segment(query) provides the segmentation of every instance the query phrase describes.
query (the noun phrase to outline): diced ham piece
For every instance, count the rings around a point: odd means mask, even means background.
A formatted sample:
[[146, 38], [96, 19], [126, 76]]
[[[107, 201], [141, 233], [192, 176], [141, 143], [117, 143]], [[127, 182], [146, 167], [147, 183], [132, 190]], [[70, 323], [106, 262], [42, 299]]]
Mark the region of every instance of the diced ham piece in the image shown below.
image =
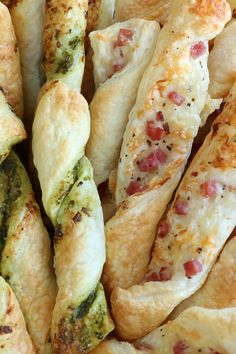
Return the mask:
[[151, 272], [153, 273], [148, 273], [150, 274], [145, 275], [144, 280], [146, 282], [159, 281], [159, 277], [157, 273], [155, 272]]
[[157, 237], [161, 239], [165, 238], [167, 235], [169, 231], [169, 225], [167, 221], [163, 222], [162, 222], [158, 228], [157, 233]]
[[116, 47], [120, 47], [125, 46], [130, 42], [132, 41], [133, 37], [133, 32], [131, 30], [127, 29], [120, 29], [117, 40], [116, 41], [114, 45], [114, 49]]
[[211, 197], [215, 197], [217, 194], [217, 185], [215, 181], [213, 180], [209, 180], [209, 181], [202, 183], [200, 187], [201, 193], [202, 196], [206, 198]]
[[188, 277], [190, 277], [194, 276], [198, 273], [202, 272], [203, 268], [201, 262], [199, 260], [195, 259], [188, 261], [183, 265], [185, 271], [185, 275]]
[[155, 153], [157, 158], [160, 163], [160, 164], [164, 164], [166, 162], [167, 156], [166, 154], [162, 149], [158, 148]]
[[138, 167], [139, 165], [139, 170], [142, 172], [153, 172], [157, 169], [159, 165], [164, 163], [166, 162], [167, 156], [165, 152], [159, 148], [153, 153], [152, 153], [148, 156], [140, 161]]
[[159, 272], [159, 280], [162, 281], [167, 281], [171, 279], [172, 275], [171, 268], [169, 267], [161, 267], [160, 271]]
[[146, 275], [145, 274], [144, 281], [147, 282], [161, 281], [161, 282], [170, 280], [172, 276], [172, 272], [170, 267], [161, 267], [159, 273], [153, 272]]
[[188, 348], [187, 344], [183, 341], [179, 341], [174, 345], [173, 349], [173, 353], [176, 354], [185, 354], [187, 349], [188, 349]]
[[184, 103], [185, 100], [183, 96], [182, 96], [178, 93], [176, 91], [172, 91], [168, 93], [168, 97], [175, 105], [180, 106]]
[[146, 129], [146, 133], [150, 139], [152, 139], [154, 142], [155, 140], [157, 141], [161, 139], [165, 134], [165, 132], [163, 128], [157, 126], [155, 121], [153, 120], [149, 120], [151, 121], [147, 121]]
[[114, 64], [113, 67], [113, 74], [122, 70], [124, 66], [121, 64]]
[[136, 181], [131, 181], [129, 185], [126, 189], [126, 193], [129, 195], [132, 195], [136, 193], [140, 193], [146, 190], [148, 186], [142, 185]]
[[187, 215], [188, 211], [188, 202], [184, 200], [182, 200], [178, 197], [176, 201], [174, 206], [175, 212], [178, 215]]
[[159, 121], [164, 121], [164, 117], [162, 112], [160, 111], [156, 113], [156, 120]]
[[204, 54], [206, 50], [205, 44], [201, 41], [191, 46], [190, 50], [190, 54], [193, 59], [195, 59]]

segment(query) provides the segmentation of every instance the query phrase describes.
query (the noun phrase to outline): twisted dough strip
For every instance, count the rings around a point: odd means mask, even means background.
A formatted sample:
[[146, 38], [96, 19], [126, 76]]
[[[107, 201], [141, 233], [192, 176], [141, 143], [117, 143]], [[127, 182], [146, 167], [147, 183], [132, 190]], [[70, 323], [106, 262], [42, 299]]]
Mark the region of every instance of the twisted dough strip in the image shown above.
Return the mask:
[[202, 286], [220, 251], [236, 224], [236, 213], [232, 212], [236, 207], [236, 83], [230, 101], [225, 107], [223, 112], [214, 122], [211, 132], [206, 138], [204, 143], [196, 155], [185, 175], [176, 193], [175, 200], [163, 221], [159, 224], [155, 246], [151, 262], [148, 268], [142, 284], [130, 288], [126, 290], [118, 288], [113, 291], [111, 300], [113, 313], [116, 321], [119, 334], [126, 339], [135, 339], [147, 333], [162, 323], [169, 314], [180, 302], [194, 293]]
[[[92, 349], [114, 328], [108, 312], [105, 296], [102, 286], [99, 282], [105, 258], [105, 242], [102, 211], [98, 194], [93, 178], [92, 168], [88, 160], [84, 155], [85, 146], [89, 136], [90, 124], [88, 104], [79, 92], [83, 70], [83, 42], [87, 1], [63, 0], [58, 1], [52, 0], [47, 2], [47, 6], [45, 38], [45, 65], [47, 79], [55, 79], [46, 84], [41, 93], [41, 98], [38, 105], [33, 126], [33, 149], [34, 161], [37, 168], [42, 191], [43, 204], [55, 227], [55, 264], [58, 286], [59, 290], [53, 315], [52, 326], [52, 333], [53, 349], [55, 353], [83, 353]], [[68, 63], [67, 59], [68, 52], [71, 57]], [[63, 67], [63, 71], [58, 71], [58, 67]], [[70, 86], [74, 87], [78, 90], [72, 90]], [[73, 48], [69, 43], [74, 43]]]
[[34, 354], [35, 352], [30, 338], [27, 332], [24, 318], [23, 316], [17, 300], [12, 290], [7, 284], [1, 276], [0, 278], [0, 348], [1, 354], [10, 354], [14, 353], [21, 354]]
[[1, 259], [0, 267], [2, 276], [7, 280], [16, 295], [25, 318], [28, 330], [38, 353], [50, 353], [50, 333], [52, 313], [55, 302], [56, 292], [56, 284], [52, 268], [50, 242], [47, 232], [42, 222], [38, 205], [36, 204], [29, 179], [23, 166], [15, 154], [11, 153], [7, 159], [0, 165], [0, 201]]
[[[91, 132], [86, 151], [87, 155], [91, 162], [94, 170], [94, 178], [97, 185], [107, 180], [111, 172], [117, 165], [124, 131], [127, 124], [128, 115], [135, 101], [139, 84], [145, 69], [151, 60], [157, 39], [159, 28], [158, 24], [153, 21], [147, 21], [139, 19], [133, 19], [126, 22], [115, 24], [103, 30], [93, 32], [89, 35], [94, 54], [93, 58], [95, 82], [97, 89], [90, 105], [91, 123]], [[114, 47], [121, 35], [122, 31], [133, 37], [124, 45]], [[114, 65], [121, 65], [121, 70], [114, 71]]]
[[143, 77], [138, 92], [136, 103], [130, 115], [123, 141], [118, 169], [116, 188], [116, 201], [118, 208], [117, 214], [106, 223], [107, 251], [107, 259], [104, 270], [104, 283], [108, 290], [112, 290], [118, 286], [126, 288], [140, 281], [144, 274], [150, 258], [150, 252], [154, 240], [156, 227], [179, 181], [191, 150], [193, 140], [201, 123], [200, 114], [206, 101], [209, 78], [208, 77], [207, 62], [208, 56], [207, 41], [220, 32], [230, 16], [230, 10], [226, 1], [219, 0], [213, 1], [187, 0], [183, 2], [175, 0], [167, 23], [160, 32], [156, 49], [151, 63]]
[[35, 1], [29, 0], [1, 0], [6, 5], [7, 5], [10, 11], [20, 51], [21, 70], [23, 82], [24, 102], [24, 113], [25, 121], [28, 127], [31, 128], [32, 121], [34, 114], [38, 93], [41, 87], [42, 75], [40, 66], [42, 58], [43, 30], [45, 6], [45, 0], [39, 0]]
[[224, 353], [231, 354], [235, 354], [236, 332], [236, 308], [215, 310], [211, 309], [206, 309], [199, 307], [191, 307], [179, 315], [174, 321], [170, 321], [165, 325], [155, 330], [140, 340], [132, 344], [124, 342], [120, 342], [114, 339], [104, 342], [91, 353], [96, 354], [181, 354], [185, 353], [192, 354], [202, 353], [205, 354], [219, 354]]
[[18, 46], [17, 44], [13, 26], [12, 24], [10, 15], [7, 7], [0, 2], [0, 31], [1, 35], [0, 44], [0, 86], [3, 90], [6, 97], [8, 103], [12, 108], [18, 117], [22, 118], [23, 114], [23, 100], [22, 81], [20, 67], [20, 62]]

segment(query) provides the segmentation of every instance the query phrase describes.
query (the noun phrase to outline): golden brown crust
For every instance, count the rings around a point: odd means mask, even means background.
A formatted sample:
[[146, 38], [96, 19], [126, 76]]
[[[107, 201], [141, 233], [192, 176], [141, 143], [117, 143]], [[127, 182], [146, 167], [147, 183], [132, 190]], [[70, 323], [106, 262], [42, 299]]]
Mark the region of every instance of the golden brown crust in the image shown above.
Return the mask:
[[10, 15], [8, 10], [6, 6], [0, 3], [0, 31], [1, 35], [0, 46], [0, 85], [2, 88], [8, 102], [18, 117], [22, 118], [23, 114], [23, 102], [22, 81], [20, 68], [20, 64], [19, 51]]
[[115, 12], [115, 21], [122, 21], [127, 20], [131, 18], [143, 18], [149, 20], [155, 20], [163, 24], [165, 23], [168, 16], [171, 2], [170, 0], [120, 0], [116, 1]]

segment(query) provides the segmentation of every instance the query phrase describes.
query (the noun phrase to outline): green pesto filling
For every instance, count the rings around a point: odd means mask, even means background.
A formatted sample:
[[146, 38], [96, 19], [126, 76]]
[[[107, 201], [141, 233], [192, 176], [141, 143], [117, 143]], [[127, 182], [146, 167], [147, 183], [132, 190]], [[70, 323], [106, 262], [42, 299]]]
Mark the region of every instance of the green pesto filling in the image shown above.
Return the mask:
[[0, 255], [1, 255], [5, 245], [5, 241], [7, 236], [7, 231], [8, 227], [7, 223], [11, 213], [12, 204], [18, 199], [21, 194], [21, 181], [19, 176], [17, 173], [17, 165], [15, 161], [12, 157], [8, 157], [0, 166], [0, 171], [1, 181], [3, 181], [3, 186], [4, 197], [0, 205]]
[[61, 321], [59, 332], [59, 348], [69, 344], [70, 347], [75, 348], [82, 353], [86, 353], [96, 347], [99, 343], [113, 328], [109, 315], [102, 285], [100, 283], [78, 307], [73, 309], [69, 307], [69, 316]]
[[63, 49], [58, 48], [57, 51], [55, 59], [56, 64], [55, 69], [55, 73], [58, 74], [65, 74], [72, 68], [74, 64], [77, 64], [78, 58], [75, 57], [79, 55], [77, 54], [83, 55], [83, 48], [78, 48], [83, 44], [83, 40], [84, 36], [80, 36], [76, 35], [75, 37], [70, 40], [67, 44], [63, 45]]
[[87, 299], [82, 302], [77, 309], [75, 309], [73, 313], [71, 318], [71, 322], [75, 321], [79, 319], [80, 319], [87, 314], [96, 296], [96, 290], [93, 290], [90, 294]]

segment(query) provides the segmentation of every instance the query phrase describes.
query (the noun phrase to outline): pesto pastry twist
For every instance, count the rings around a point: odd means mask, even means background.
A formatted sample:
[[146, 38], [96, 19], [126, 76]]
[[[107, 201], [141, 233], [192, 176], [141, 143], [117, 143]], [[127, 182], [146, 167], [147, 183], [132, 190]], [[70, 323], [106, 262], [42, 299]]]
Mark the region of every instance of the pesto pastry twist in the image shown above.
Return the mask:
[[52, 261], [49, 237], [41, 219], [39, 208], [35, 201], [30, 182], [26, 172], [22, 164], [14, 153], [11, 153], [0, 166], [0, 251], [1, 258], [0, 267], [2, 276], [7, 280], [14, 292], [18, 300], [26, 322], [27, 328], [34, 344], [37, 353], [51, 353], [50, 334], [52, 312], [54, 307], [56, 295], [56, 283], [52, 268]]
[[83, 43], [86, 21], [87, 1], [49, 1], [47, 4], [45, 35], [45, 58], [44, 65], [48, 82], [42, 90], [33, 125], [33, 150], [34, 162], [37, 169], [42, 191], [42, 197], [44, 206], [55, 227], [55, 265], [58, 287], [58, 294], [52, 320], [52, 339], [54, 353], [85, 353], [93, 348], [114, 328], [110, 318], [102, 285], [99, 283], [105, 258], [105, 242], [102, 210], [90, 163], [84, 155], [85, 146], [89, 137], [90, 123], [88, 104], [79, 92], [84, 67], [83, 56]]
[[0, 350], [1, 354], [10, 354], [14, 353], [21, 354], [34, 354], [35, 351], [28, 333], [27, 332], [25, 321], [17, 300], [13, 292], [9, 286], [1, 276], [0, 279]]

